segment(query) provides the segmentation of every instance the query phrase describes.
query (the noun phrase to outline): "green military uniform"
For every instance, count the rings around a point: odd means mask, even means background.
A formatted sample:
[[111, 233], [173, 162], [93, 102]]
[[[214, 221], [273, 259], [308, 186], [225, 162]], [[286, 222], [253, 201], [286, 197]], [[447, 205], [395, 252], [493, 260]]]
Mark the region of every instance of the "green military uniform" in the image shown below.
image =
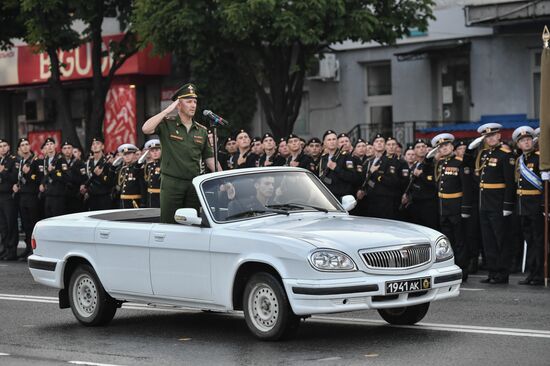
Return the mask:
[[[193, 178], [200, 174], [201, 162], [213, 157], [213, 151], [208, 141], [207, 128], [194, 121], [188, 131], [181, 121], [180, 116], [166, 118], [156, 127], [155, 132], [159, 137], [163, 153], [163, 157], [161, 161], [161, 191], [160, 195], [161, 223], [175, 223], [174, 214], [178, 208], [194, 208], [199, 209], [200, 205], [196, 192], [191, 182]], [[196, 98], [195, 89], [193, 85], [188, 84], [177, 91], [173, 98], [184, 98], [189, 97]]]

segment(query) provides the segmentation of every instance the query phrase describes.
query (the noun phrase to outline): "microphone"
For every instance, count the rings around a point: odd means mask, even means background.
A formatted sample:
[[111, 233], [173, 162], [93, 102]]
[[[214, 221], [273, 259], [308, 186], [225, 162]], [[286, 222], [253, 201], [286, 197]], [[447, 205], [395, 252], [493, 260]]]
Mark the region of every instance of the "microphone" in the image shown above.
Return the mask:
[[211, 119], [214, 123], [214, 124], [218, 124], [223, 126], [225, 125], [229, 125], [229, 121], [226, 120], [209, 110], [204, 110], [203, 113], [203, 115]]

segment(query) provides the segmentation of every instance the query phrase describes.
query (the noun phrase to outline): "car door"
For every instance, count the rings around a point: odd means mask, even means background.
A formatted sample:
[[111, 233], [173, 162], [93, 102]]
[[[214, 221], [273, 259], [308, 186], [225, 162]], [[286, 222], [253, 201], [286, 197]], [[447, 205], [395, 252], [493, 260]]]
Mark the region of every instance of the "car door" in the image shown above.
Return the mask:
[[149, 234], [153, 224], [144, 222], [113, 221], [103, 220], [96, 226], [95, 235], [97, 266], [97, 271], [105, 288], [111, 291], [122, 293], [131, 293], [152, 295], [149, 264]]
[[210, 243], [211, 229], [177, 224], [153, 224], [149, 241], [150, 245], [150, 255], [151, 277], [153, 292], [157, 297], [187, 299], [195, 301], [212, 301], [211, 284], [211, 274]]

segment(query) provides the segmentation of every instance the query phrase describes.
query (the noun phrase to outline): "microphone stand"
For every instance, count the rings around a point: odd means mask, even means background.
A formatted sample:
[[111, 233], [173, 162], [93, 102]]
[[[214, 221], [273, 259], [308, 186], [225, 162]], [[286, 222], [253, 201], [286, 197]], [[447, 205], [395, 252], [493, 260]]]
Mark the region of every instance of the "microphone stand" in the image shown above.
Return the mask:
[[218, 172], [218, 152], [217, 133], [217, 129], [220, 124], [222, 120], [217, 118], [215, 118], [211, 120], [211, 125], [213, 133], [213, 142], [212, 146], [214, 151], [214, 172]]

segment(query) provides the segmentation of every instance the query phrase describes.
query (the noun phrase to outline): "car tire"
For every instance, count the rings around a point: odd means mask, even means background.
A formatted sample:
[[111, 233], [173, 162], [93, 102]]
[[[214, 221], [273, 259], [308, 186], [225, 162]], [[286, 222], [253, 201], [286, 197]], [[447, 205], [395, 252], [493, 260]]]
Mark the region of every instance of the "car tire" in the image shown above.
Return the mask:
[[294, 314], [289, 303], [286, 293], [280, 281], [270, 274], [261, 272], [253, 275], [247, 283], [243, 295], [243, 307], [246, 324], [250, 330], [258, 339], [266, 341], [275, 341], [292, 337], [296, 332], [300, 323], [300, 318]]
[[383, 309], [378, 309], [380, 316], [387, 322], [394, 325], [412, 325], [422, 320], [425, 316], [429, 308], [430, 303], [425, 303], [406, 307]]
[[107, 294], [92, 267], [88, 265], [79, 265], [71, 275], [68, 291], [70, 307], [77, 320], [84, 325], [89, 326], [95, 326], [104, 325], [110, 322], [114, 317], [117, 307], [117, 301]]

